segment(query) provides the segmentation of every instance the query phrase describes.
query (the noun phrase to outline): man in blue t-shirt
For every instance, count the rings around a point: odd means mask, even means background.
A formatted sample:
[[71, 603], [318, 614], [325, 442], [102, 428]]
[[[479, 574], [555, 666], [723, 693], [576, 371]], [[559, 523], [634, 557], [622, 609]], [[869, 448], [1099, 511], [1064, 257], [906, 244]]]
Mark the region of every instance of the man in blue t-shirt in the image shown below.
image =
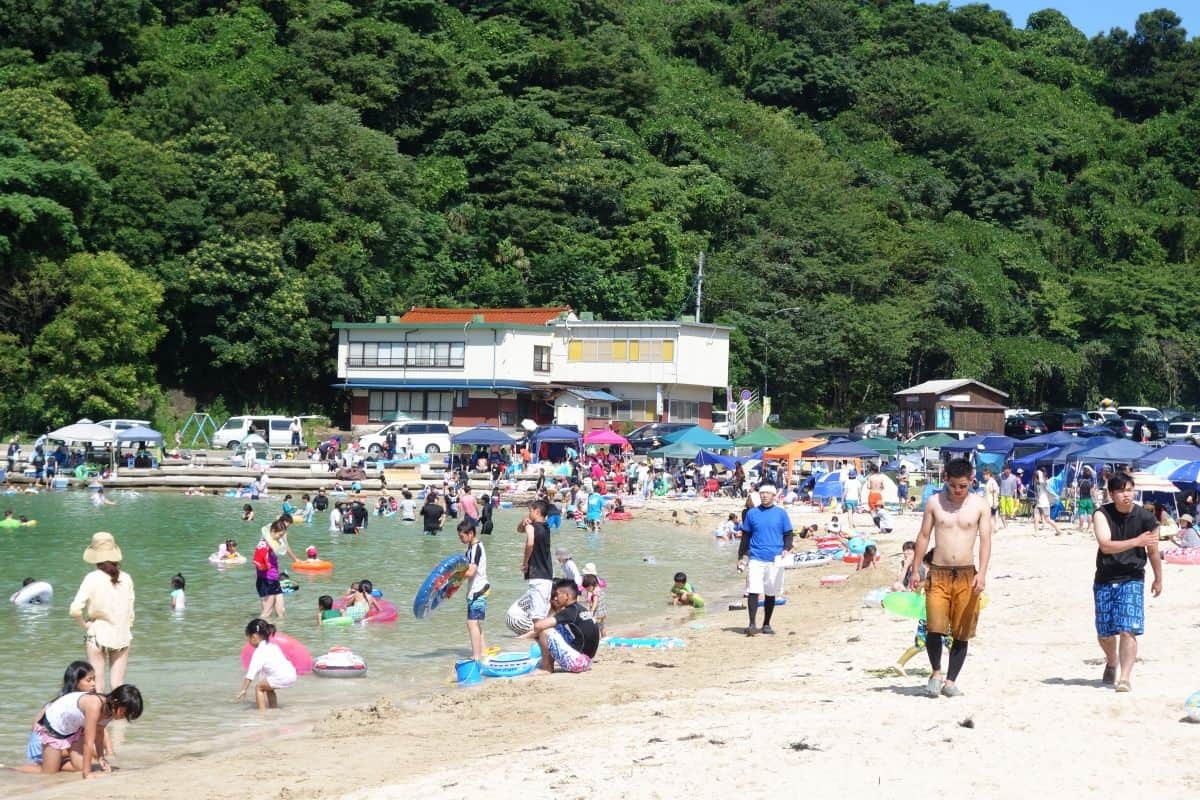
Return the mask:
[[784, 581], [784, 555], [790, 557], [793, 545], [793, 527], [785, 510], [773, 504], [778, 490], [775, 485], [764, 481], [758, 488], [760, 505], [746, 511], [741, 527], [743, 532], [739, 548], [739, 571], [748, 570], [747, 601], [749, 624], [745, 631], [747, 636], [755, 636], [759, 631], [756, 625], [759, 596], [763, 594], [764, 618], [762, 633], [769, 635], [775, 634], [770, 624], [774, 609], [776, 596], [782, 594]]

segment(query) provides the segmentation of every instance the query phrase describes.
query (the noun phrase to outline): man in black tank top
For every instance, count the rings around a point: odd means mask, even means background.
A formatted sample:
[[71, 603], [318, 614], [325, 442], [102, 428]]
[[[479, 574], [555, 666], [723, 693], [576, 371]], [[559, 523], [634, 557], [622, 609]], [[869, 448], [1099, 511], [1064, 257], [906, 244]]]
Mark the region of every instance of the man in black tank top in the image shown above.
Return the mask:
[[1134, 504], [1134, 481], [1131, 475], [1120, 471], [1109, 478], [1107, 487], [1111, 502], [1104, 505], [1095, 513], [1094, 526], [1098, 547], [1094, 585], [1096, 633], [1107, 663], [1101, 680], [1106, 684], [1114, 684], [1117, 692], [1131, 692], [1130, 675], [1137, 656], [1137, 637], [1144, 632], [1144, 588], [1145, 566], [1148, 559], [1154, 575], [1151, 591], [1156, 598], [1162, 592], [1162, 564], [1158, 546], [1158, 521], [1148, 509]]

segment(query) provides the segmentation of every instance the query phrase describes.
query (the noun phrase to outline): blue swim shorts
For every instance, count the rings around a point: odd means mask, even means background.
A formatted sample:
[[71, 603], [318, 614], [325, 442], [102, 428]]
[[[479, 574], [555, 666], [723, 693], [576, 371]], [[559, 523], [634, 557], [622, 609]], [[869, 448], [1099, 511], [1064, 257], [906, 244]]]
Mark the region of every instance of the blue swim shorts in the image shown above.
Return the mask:
[[846, 499], [845, 504], [847, 510], [851, 511], [856, 510], [859, 506], [859, 501], [852, 499]]
[[487, 600], [486, 595], [481, 595], [475, 599], [467, 601], [467, 620], [474, 620], [483, 621], [486, 616]]
[[1144, 581], [1137, 580], [1117, 583], [1094, 584], [1095, 616], [1095, 624], [1098, 637], [1105, 638], [1116, 636], [1121, 633], [1144, 634]]

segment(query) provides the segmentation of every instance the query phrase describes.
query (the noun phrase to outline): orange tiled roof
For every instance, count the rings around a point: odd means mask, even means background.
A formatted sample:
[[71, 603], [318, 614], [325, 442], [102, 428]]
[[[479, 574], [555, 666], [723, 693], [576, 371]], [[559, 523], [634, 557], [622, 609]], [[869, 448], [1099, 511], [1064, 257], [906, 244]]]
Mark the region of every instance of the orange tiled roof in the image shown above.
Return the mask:
[[570, 312], [570, 306], [561, 306], [546, 308], [507, 308], [487, 309], [473, 308], [457, 309], [445, 308], [413, 307], [400, 318], [401, 323], [466, 323], [472, 321], [476, 315], [481, 315], [486, 323], [507, 323], [533, 325], [545, 325], [556, 319], [562, 312]]

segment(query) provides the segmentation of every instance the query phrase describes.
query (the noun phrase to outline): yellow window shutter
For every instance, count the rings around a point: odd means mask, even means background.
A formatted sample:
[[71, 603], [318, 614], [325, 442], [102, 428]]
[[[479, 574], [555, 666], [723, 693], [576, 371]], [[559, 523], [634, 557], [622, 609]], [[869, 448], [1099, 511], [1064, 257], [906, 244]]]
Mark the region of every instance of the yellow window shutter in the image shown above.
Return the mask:
[[625, 361], [627, 358], [627, 342], [624, 340], [612, 341], [612, 361]]
[[674, 362], [674, 340], [663, 340], [663, 361], [669, 363]]
[[582, 340], [573, 340], [568, 343], [568, 357], [569, 361], [582, 361], [583, 357], [583, 344]]
[[639, 359], [640, 342], [636, 340], [633, 340], [628, 342], [628, 360], [633, 361], [638, 361]]

